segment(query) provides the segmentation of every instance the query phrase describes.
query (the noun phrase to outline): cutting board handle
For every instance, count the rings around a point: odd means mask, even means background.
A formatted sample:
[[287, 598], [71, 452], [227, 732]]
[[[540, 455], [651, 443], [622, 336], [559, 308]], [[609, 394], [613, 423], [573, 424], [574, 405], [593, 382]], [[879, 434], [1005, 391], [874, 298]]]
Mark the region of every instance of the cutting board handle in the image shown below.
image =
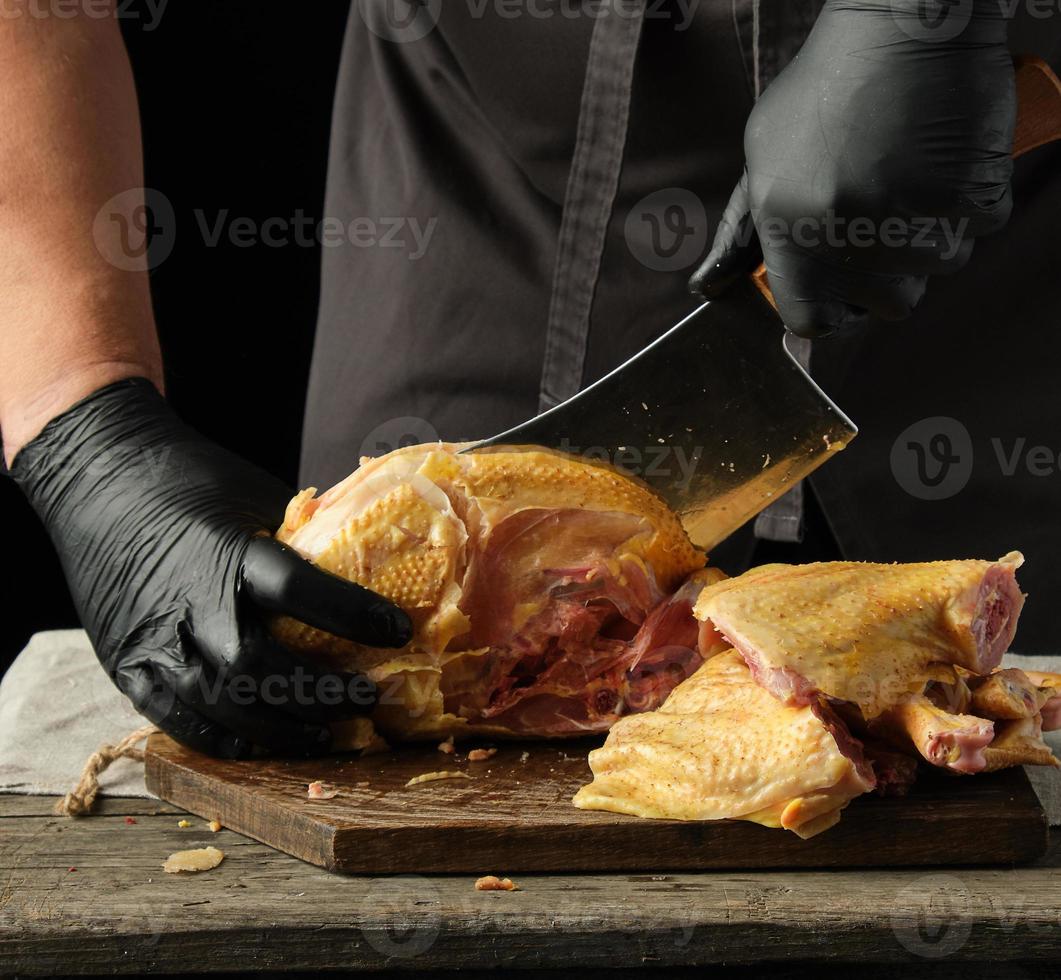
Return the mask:
[[[1016, 124], [1013, 153], [1015, 159], [1030, 151], [1052, 142], [1061, 141], [1061, 81], [1047, 62], [1037, 56], [1022, 55], [1015, 58], [1015, 73], [1018, 102], [1018, 116]], [[753, 283], [776, 310], [777, 304], [769, 286], [765, 264], [760, 264], [752, 275]]]

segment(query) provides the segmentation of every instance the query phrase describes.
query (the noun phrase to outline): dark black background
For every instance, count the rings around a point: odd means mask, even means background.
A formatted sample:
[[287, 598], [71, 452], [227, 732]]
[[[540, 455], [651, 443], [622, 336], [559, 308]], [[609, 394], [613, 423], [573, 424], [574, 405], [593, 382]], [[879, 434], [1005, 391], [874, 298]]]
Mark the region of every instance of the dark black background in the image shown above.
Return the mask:
[[[211, 224], [222, 209], [259, 223], [272, 216], [291, 219], [299, 208], [316, 219], [321, 217], [332, 96], [348, 2], [336, 0], [299, 5], [240, 0], [219, 3], [168, 3], [153, 30], [144, 30], [151, 17], [146, 4], [122, 4], [141, 19], [123, 18], [122, 25], [137, 81], [146, 152], [146, 185], [164, 193], [175, 206], [177, 235], [173, 252], [152, 274], [153, 294], [166, 363], [168, 395], [179, 412], [199, 429], [292, 483], [296, 478], [301, 423], [318, 294], [318, 249], [296, 245], [236, 247], [225, 236], [215, 248], [205, 244], [195, 215], [199, 209]], [[0, 575], [0, 674], [35, 631], [78, 625], [53, 550], [16, 486], [5, 477], [0, 478]]]

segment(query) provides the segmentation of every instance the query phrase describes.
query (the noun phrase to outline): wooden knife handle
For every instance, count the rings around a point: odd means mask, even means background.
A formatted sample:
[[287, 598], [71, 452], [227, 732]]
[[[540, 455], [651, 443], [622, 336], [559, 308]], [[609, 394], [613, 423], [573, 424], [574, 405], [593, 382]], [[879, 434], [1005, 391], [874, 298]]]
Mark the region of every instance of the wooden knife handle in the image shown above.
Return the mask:
[[[1061, 81], [1047, 62], [1037, 56], [1021, 55], [1015, 59], [1016, 81], [1018, 101], [1018, 116], [1016, 124], [1013, 153], [1015, 159], [1032, 150], [1052, 142], [1061, 141]], [[752, 275], [752, 281], [776, 310], [777, 305], [769, 286], [765, 264], [760, 264]]]

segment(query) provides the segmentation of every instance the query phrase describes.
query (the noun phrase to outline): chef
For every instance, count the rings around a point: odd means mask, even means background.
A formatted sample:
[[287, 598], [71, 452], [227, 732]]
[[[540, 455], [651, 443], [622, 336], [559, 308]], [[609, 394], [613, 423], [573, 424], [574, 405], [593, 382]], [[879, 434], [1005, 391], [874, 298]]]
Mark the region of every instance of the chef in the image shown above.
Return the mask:
[[[1061, 201], [1060, 156], [1047, 149], [1021, 163], [1015, 184], [1009, 155], [1016, 111], [1010, 48], [1061, 56], [1061, 15], [1039, 5], [963, 0], [354, 0], [336, 95], [326, 214], [340, 221], [402, 219], [424, 231], [416, 248], [343, 246], [324, 249], [323, 292], [304, 434], [301, 482], [324, 487], [346, 475], [360, 451], [381, 452], [404, 440], [467, 439], [498, 432], [566, 399], [765, 258], [781, 313], [820, 383], [862, 427], [862, 437], [797, 494], [781, 502], [719, 550], [715, 560], [734, 568], [770, 555], [901, 560], [1027, 552], [1026, 588], [1047, 595], [1059, 585], [1061, 475], [1028, 454], [1061, 438], [1061, 402], [1046, 380], [1055, 374], [1061, 255], [1053, 230]], [[328, 720], [369, 706], [372, 686], [340, 677], [341, 698], [269, 638], [266, 614], [279, 611], [364, 644], [399, 647], [410, 637], [409, 617], [377, 596], [318, 571], [267, 537], [280, 523], [292, 489], [188, 429], [166, 406], [146, 271], [109, 241], [144, 222], [140, 141], [133, 82], [114, 17], [7, 17], [0, 24], [0, 414], [6, 462], [53, 537], [84, 624], [109, 675], [142, 713], [185, 744], [225, 757], [259, 747], [311, 752], [328, 747]], [[1046, 648], [1050, 606], [1025, 617], [1024, 648]]]

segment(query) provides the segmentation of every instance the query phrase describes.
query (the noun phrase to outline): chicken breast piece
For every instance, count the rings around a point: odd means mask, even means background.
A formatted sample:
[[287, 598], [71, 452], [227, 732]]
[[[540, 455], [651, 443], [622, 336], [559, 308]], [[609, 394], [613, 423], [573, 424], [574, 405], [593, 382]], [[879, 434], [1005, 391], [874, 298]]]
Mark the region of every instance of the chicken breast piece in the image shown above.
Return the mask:
[[840, 562], [796, 566], [766, 565], [705, 589], [696, 604], [695, 615], [710, 625], [743, 655], [759, 682], [788, 704], [807, 704], [821, 694], [857, 704], [868, 720], [911, 694], [921, 694], [928, 680], [953, 680], [952, 664], [982, 675], [997, 666], [1014, 635], [1023, 600], [1014, 575], [1024, 558], [1015, 551], [996, 562], [973, 560], [894, 565]]
[[835, 824], [851, 799], [874, 788], [875, 780], [858, 744], [828, 709], [818, 704], [785, 705], [758, 684], [741, 656], [733, 650], [717, 655], [673, 691], [663, 707], [651, 713], [626, 717], [614, 725], [604, 746], [590, 753], [589, 760], [595, 778], [574, 796], [575, 806], [655, 818], [690, 820], [742, 819], [810, 837]]

